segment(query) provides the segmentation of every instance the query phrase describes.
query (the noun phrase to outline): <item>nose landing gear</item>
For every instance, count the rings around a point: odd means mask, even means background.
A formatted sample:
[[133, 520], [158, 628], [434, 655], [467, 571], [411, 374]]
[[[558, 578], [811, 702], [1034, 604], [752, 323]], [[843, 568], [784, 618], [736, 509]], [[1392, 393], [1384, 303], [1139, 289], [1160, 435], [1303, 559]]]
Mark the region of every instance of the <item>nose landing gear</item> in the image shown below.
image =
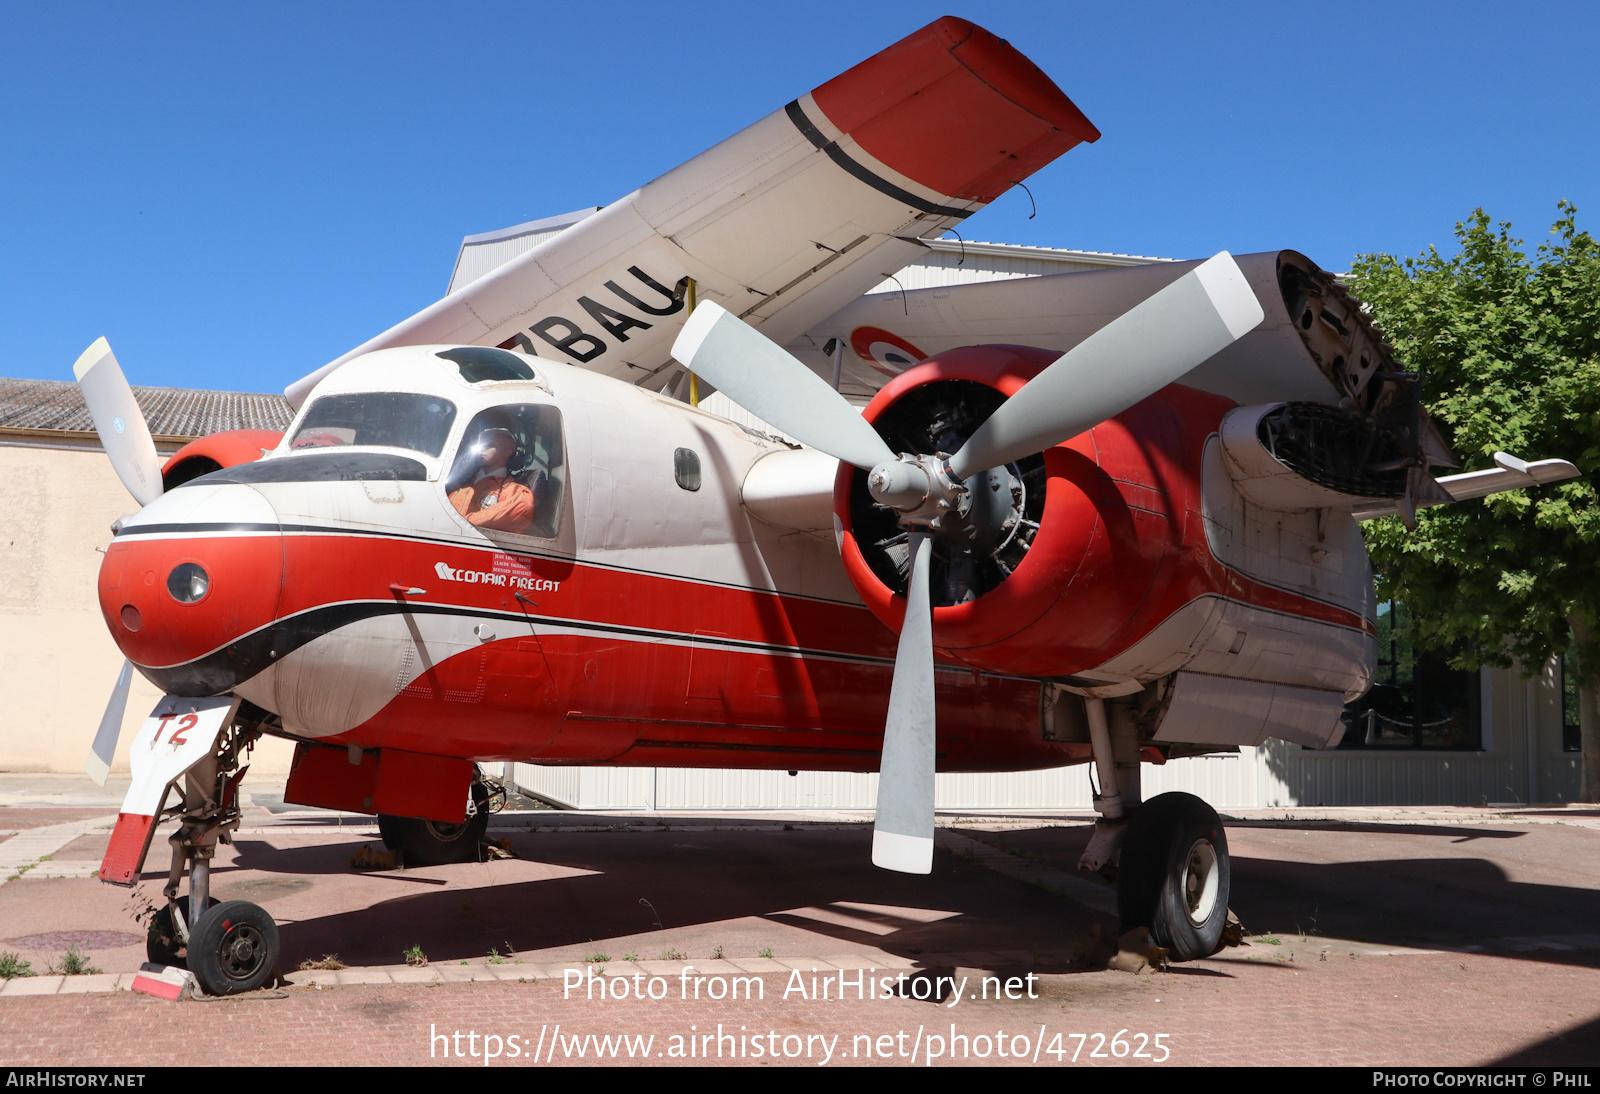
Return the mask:
[[[266, 910], [246, 901], [219, 902], [210, 896], [210, 866], [218, 843], [230, 843], [241, 818], [237, 791], [247, 767], [241, 765], [260, 733], [259, 727], [231, 723], [222, 730], [210, 754], [183, 774], [183, 802], [165, 813], [178, 816], [180, 827], [170, 838], [173, 861], [164, 893], [166, 904], [153, 915], [147, 938], [147, 956], [154, 963], [188, 967], [206, 994], [224, 996], [253, 990], [266, 984], [277, 971], [280, 949], [277, 927]], [[181, 898], [177, 892], [186, 866], [189, 874], [189, 894]]]

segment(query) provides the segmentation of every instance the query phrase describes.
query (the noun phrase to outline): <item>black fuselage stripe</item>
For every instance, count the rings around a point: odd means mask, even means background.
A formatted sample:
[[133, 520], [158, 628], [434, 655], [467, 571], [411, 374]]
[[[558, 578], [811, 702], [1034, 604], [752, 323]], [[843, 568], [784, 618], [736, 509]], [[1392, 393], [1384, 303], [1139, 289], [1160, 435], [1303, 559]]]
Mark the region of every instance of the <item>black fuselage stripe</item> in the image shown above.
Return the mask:
[[[302, 646], [333, 631], [367, 619], [390, 615], [452, 615], [473, 618], [492, 618], [530, 626], [530, 637], [540, 637], [534, 625], [583, 631], [633, 639], [662, 641], [748, 653], [771, 653], [803, 659], [823, 660], [878, 667], [893, 667], [894, 658], [758, 641], [473, 607], [399, 602], [354, 601], [317, 607], [274, 621], [212, 652], [183, 664], [158, 668], [140, 666], [172, 695], [213, 695], [229, 691]], [[970, 673], [969, 667], [936, 663], [935, 672]], [[979, 673], [992, 679], [1033, 679], [994, 673]]]
[[974, 210], [939, 205], [922, 198], [883, 178], [849, 157], [834, 141], [830, 141], [807, 117], [797, 100], [785, 106], [786, 113], [799, 130], [809, 141], [849, 174], [884, 194], [909, 205], [921, 212], [963, 219], [971, 215]]

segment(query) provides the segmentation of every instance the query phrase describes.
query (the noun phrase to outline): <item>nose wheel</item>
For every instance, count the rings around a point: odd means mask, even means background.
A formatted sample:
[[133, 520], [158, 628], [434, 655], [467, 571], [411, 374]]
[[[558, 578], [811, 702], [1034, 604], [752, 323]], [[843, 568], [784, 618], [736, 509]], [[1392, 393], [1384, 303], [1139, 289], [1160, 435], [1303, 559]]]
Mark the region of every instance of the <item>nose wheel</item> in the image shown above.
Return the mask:
[[[147, 934], [147, 955], [155, 964], [186, 966], [208, 996], [238, 995], [261, 987], [276, 975], [280, 954], [279, 932], [271, 916], [261, 907], [245, 901], [218, 901], [210, 896], [211, 866], [218, 843], [229, 843], [241, 820], [238, 787], [246, 769], [244, 762], [261, 729], [234, 722], [220, 733], [212, 753], [183, 774], [183, 802], [165, 814], [177, 816], [179, 828], [170, 838], [172, 865], [164, 892], [165, 904], [152, 915]], [[184, 873], [188, 872], [189, 894], [180, 896], [178, 890]]]
[[257, 905], [243, 901], [225, 901], [209, 909], [194, 926], [188, 945], [188, 967], [208, 994], [219, 996], [235, 995], [260, 988], [273, 976], [280, 954], [278, 930], [271, 916]]

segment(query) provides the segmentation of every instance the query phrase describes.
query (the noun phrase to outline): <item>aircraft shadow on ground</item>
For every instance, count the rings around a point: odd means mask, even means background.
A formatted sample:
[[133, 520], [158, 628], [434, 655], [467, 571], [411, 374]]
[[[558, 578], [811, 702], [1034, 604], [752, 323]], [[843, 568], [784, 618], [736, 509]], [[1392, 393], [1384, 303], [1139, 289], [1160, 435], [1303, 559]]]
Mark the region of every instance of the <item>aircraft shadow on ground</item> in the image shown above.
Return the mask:
[[1490, 1062], [1485, 1066], [1562, 1067], [1579, 1067], [1593, 1069], [1596, 1060], [1600, 1058], [1600, 1017], [1576, 1025]]
[[1330, 822], [1283, 820], [1239, 820], [1228, 818], [1224, 821], [1228, 828], [1309, 831], [1336, 831], [1342, 833], [1395, 835], [1448, 838], [1453, 842], [1514, 839], [1525, 837], [1527, 832], [1471, 826], [1452, 826], [1373, 822]]
[[[503, 955], [578, 946], [616, 958], [630, 948], [649, 960], [675, 948], [672, 928], [696, 928], [736, 920], [729, 933], [760, 936], [759, 920], [774, 925], [769, 944], [797, 945], [794, 934], [776, 928], [798, 928], [834, 941], [813, 940], [804, 956], [849, 952], [868, 945], [930, 966], [941, 964], [941, 954], [998, 951], [1046, 954], [1035, 971], [1069, 971], [1063, 956], [1086, 938], [1090, 924], [1106, 917], [943, 852], [929, 877], [917, 877], [880, 871], [870, 865], [870, 828], [794, 822], [757, 831], [683, 831], [688, 824], [728, 825], [726, 817], [697, 819], [675, 818], [671, 831], [494, 833], [509, 837], [518, 858], [586, 874], [466, 888], [441, 888], [438, 876], [421, 877], [414, 871], [366, 874], [411, 890], [363, 908], [280, 923], [286, 966], [334, 952], [347, 964], [394, 964], [408, 947], [420, 945], [433, 962], [482, 959], [492, 947]], [[214, 890], [226, 897], [239, 872], [316, 878], [351, 874], [350, 858], [372, 839], [364, 834], [358, 843], [276, 847], [268, 839], [239, 839], [236, 862], [213, 872]], [[454, 870], [497, 870], [502, 863], [429, 870], [431, 876]], [[710, 957], [710, 940], [703, 945], [691, 957]], [[270, 888], [263, 888], [264, 905], [271, 912]]]
[[[742, 831], [693, 831], [690, 827], [728, 825], [727, 817], [675, 818], [669, 832], [507, 832], [518, 857], [586, 874], [468, 888], [448, 888], [437, 870], [366, 874], [404, 891], [366, 907], [281, 924], [286, 963], [335, 952], [348, 964], [390, 964], [415, 944], [436, 960], [480, 959], [491, 949], [525, 952], [592, 945], [596, 953], [635, 948], [645, 960], [672, 949], [670, 930], [744, 920], [736, 931], [749, 936], [752, 919], [800, 929], [842, 943], [833, 953], [865, 945], [936, 966], [942, 953], [995, 951], [1062, 953], [1082, 946], [1090, 924], [1110, 918], [942, 851], [929, 878], [892, 874], [869, 865], [870, 829], [799, 821]], [[1481, 858], [1412, 858], [1312, 864], [1234, 855], [1232, 906], [1252, 932], [1359, 940], [1378, 944], [1450, 949], [1486, 945], [1497, 954], [1531, 960], [1600, 963], [1600, 953], [1542, 950], [1509, 953], [1491, 946], [1494, 939], [1592, 933], [1600, 919], [1600, 890], [1512, 881], [1497, 864]], [[351, 855], [375, 841], [364, 833], [345, 843], [276, 847], [265, 839], [240, 839], [234, 865], [215, 872], [215, 890], [226, 895], [233, 872], [310, 877], [349, 876]], [[961, 833], [1030, 859], [1070, 868], [1088, 839], [1088, 825]], [[1338, 828], [1375, 835], [1503, 839], [1523, 834], [1473, 828], [1363, 824]], [[935, 909], [948, 914], [932, 921], [894, 909]], [[266, 884], [259, 895], [271, 911], [273, 888]], [[1325, 825], [1271, 822], [1273, 827], [1321, 828]], [[818, 941], [807, 955], [826, 956], [827, 943]], [[669, 932], [654, 944], [657, 920]]]

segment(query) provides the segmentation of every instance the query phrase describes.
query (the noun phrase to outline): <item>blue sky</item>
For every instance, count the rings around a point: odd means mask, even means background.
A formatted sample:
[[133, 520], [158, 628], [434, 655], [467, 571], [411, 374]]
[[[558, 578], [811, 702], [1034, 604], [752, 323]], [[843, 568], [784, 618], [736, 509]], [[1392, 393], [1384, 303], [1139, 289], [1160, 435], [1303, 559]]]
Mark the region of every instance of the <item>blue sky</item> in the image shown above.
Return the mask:
[[1571, 3], [1142, 4], [827, 2], [797, 4], [9, 4], [0, 26], [0, 375], [69, 379], [72, 360], [99, 334], [109, 337], [133, 383], [274, 391], [442, 295], [460, 237], [587, 205], [605, 204], [943, 13], [967, 16], [1010, 40], [1056, 80], [1105, 134], [1034, 176], [1038, 215], [1018, 190], [970, 220], [968, 238], [1180, 257], [1292, 247], [1337, 270], [1359, 252], [1450, 249], [1454, 224], [1480, 205], [1536, 244], [1567, 198], [1591, 230], [1600, 215], [1600, 6]]

